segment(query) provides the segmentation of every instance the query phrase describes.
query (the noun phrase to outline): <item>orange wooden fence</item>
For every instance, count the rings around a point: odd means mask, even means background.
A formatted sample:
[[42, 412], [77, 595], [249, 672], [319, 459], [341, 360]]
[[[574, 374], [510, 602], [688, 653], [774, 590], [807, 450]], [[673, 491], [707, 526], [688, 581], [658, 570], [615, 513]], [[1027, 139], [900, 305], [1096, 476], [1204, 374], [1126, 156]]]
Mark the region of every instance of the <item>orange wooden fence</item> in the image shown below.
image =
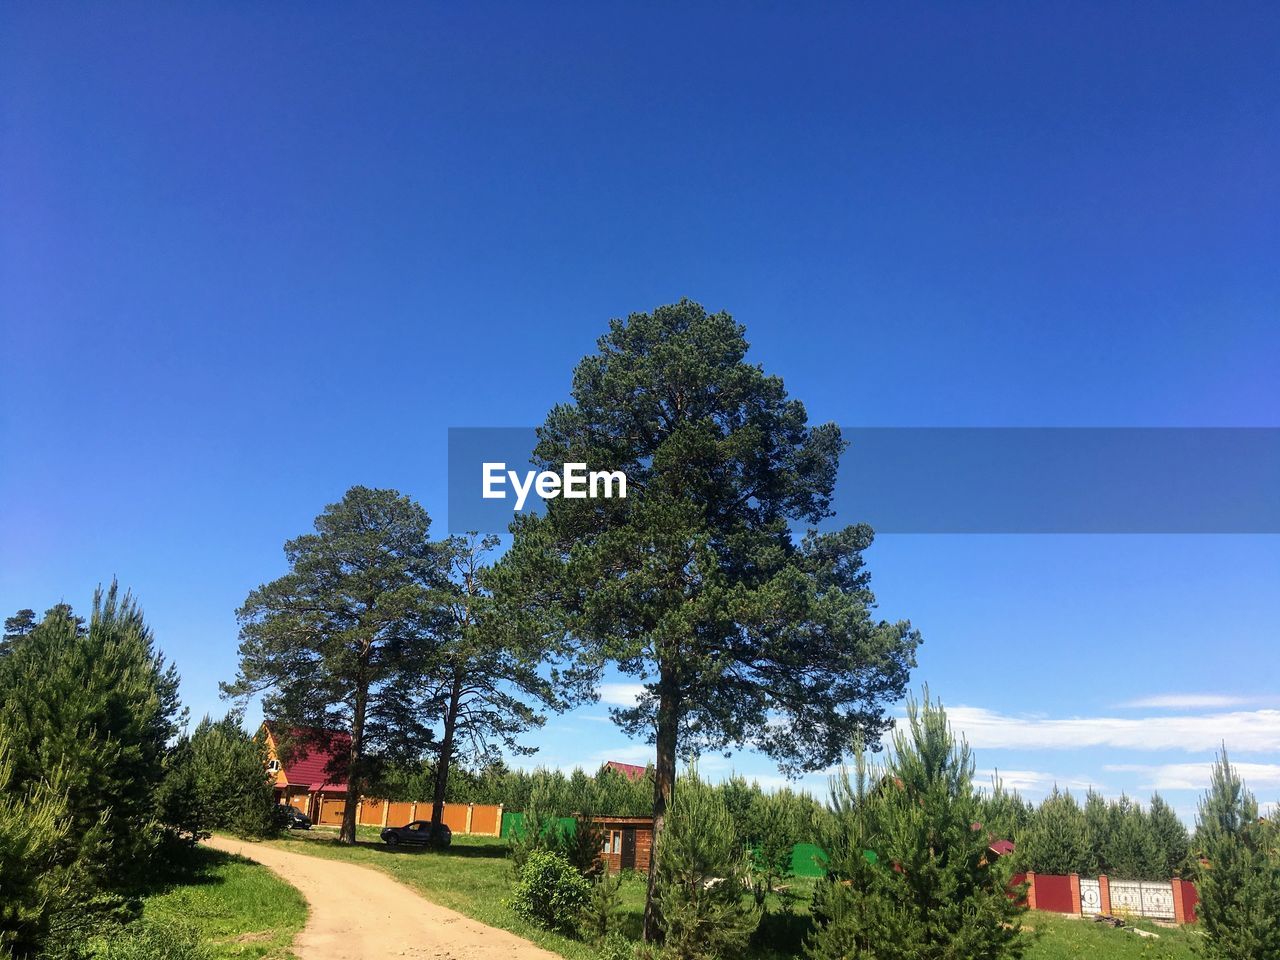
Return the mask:
[[[363, 826], [403, 826], [415, 820], [429, 820], [432, 814], [432, 804], [428, 801], [406, 802], [363, 797], [357, 807], [357, 823]], [[443, 821], [453, 833], [490, 836], [499, 836], [502, 816], [502, 805], [445, 803]], [[317, 823], [324, 825], [340, 825], [344, 805], [342, 801], [325, 798], [319, 803]]]

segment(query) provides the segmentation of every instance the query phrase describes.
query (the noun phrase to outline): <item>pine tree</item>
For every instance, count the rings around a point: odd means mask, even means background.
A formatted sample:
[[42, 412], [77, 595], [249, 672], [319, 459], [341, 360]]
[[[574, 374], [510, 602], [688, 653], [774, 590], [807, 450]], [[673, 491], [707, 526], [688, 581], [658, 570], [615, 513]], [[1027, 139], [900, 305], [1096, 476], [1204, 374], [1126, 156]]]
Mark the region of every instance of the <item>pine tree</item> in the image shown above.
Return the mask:
[[1116, 878], [1142, 880], [1167, 879], [1160, 851], [1157, 846], [1146, 815], [1139, 805], [1123, 794], [1109, 806], [1109, 827], [1105, 857]]
[[923, 700], [908, 705], [908, 729], [895, 732], [891, 754], [882, 770], [870, 769], [860, 754], [853, 778], [846, 769], [833, 780], [832, 814], [823, 845], [829, 856], [829, 875], [815, 891], [815, 930], [805, 947], [812, 960], [929, 960], [1019, 958], [1024, 942], [1018, 917], [1023, 909], [1008, 896], [1009, 868], [1003, 861], [989, 859], [985, 832], [976, 825], [980, 804], [972, 783], [973, 762], [966, 742], [953, 736], [941, 705], [930, 701], [927, 690]]
[[662, 957], [672, 960], [719, 960], [740, 955], [760, 921], [760, 910], [745, 896], [749, 864], [733, 820], [721, 796], [691, 773], [682, 778], [670, 814], [667, 828], [657, 846], [655, 897], [662, 921]]
[[1111, 822], [1108, 803], [1098, 792], [1089, 788], [1083, 809], [1085, 841], [1087, 852], [1085, 868], [1082, 872], [1090, 875], [1111, 874], [1112, 866], [1107, 859], [1110, 843]]
[[217, 722], [205, 716], [190, 737], [182, 737], [172, 750], [160, 794], [161, 815], [165, 822], [178, 836], [193, 842], [218, 829], [230, 830], [243, 836], [264, 836], [273, 832], [273, 792], [263, 764], [264, 746], [242, 729], [240, 711], [233, 711]]
[[241, 624], [238, 678], [223, 687], [224, 696], [245, 698], [261, 694], [264, 714], [283, 728], [296, 730], [301, 744], [337, 751], [326, 773], [336, 783], [346, 783], [344, 814], [338, 836], [340, 843], [355, 844], [357, 800], [375, 776], [378, 758], [420, 756], [421, 746], [430, 740], [428, 712], [434, 707], [426, 680], [434, 664], [439, 592], [446, 580], [439, 544], [429, 540], [430, 517], [419, 504], [396, 491], [354, 486], [315, 519], [315, 531], [285, 542], [290, 572], [252, 591], [237, 614]]
[[[745, 330], [726, 313], [709, 313], [696, 302], [686, 300], [612, 321], [597, 350], [575, 368], [571, 401], [553, 408], [540, 428], [532, 462], [547, 470], [574, 461], [626, 475], [627, 497], [549, 499], [543, 515], [524, 514], [512, 526], [513, 544], [494, 569], [494, 593], [502, 607], [551, 644], [569, 636], [587, 664], [613, 663], [645, 687], [634, 706], [610, 710], [613, 719], [628, 735], [648, 737], [655, 747], [653, 809], [655, 842], [664, 830], [679, 758], [751, 747], [770, 755], [788, 774], [823, 769], [841, 758], [856, 735], [873, 742], [891, 725], [885, 709], [902, 696], [921, 636], [908, 622], [878, 620], [864, 557], [874, 535], [865, 524], [821, 533], [811, 529], [830, 515], [839, 458], [846, 445], [836, 424], [810, 425], [803, 404], [788, 396], [782, 381], [748, 360]], [[644, 924], [646, 940], [661, 928], [653, 903], [651, 874]]]
[[1018, 846], [1016, 852], [1017, 861], [1023, 868], [1046, 874], [1088, 873], [1092, 858], [1089, 852], [1084, 815], [1070, 791], [1060, 791], [1056, 786], [1035, 811], [1023, 840]]
[[997, 772], [993, 775], [991, 788], [981, 799], [981, 822], [989, 840], [1011, 840], [1017, 845], [1021, 843], [1032, 820], [1034, 809], [1016, 790], [1007, 790]]
[[65, 855], [65, 840], [70, 822], [62, 768], [53, 768], [41, 778], [24, 785], [15, 781], [8, 731], [0, 724], [0, 957], [11, 953], [20, 958], [41, 948], [56, 910], [65, 907], [80, 878], [76, 863]]
[[1171, 807], [1157, 793], [1152, 796], [1147, 815], [1147, 823], [1156, 851], [1157, 880], [1181, 876], [1187, 869], [1189, 854], [1189, 836], [1186, 828]]
[[1280, 955], [1280, 856], [1268, 841], [1271, 830], [1259, 820], [1257, 802], [1231, 765], [1224, 748], [1213, 768], [1210, 787], [1198, 806], [1196, 843], [1205, 859], [1198, 872], [1199, 903], [1197, 910], [1206, 938], [1205, 955], [1213, 960], [1273, 960]]
[[80, 891], [87, 896], [98, 889], [113, 890], [145, 868], [160, 836], [157, 824], [157, 792], [163, 776], [167, 744], [177, 733], [180, 714], [177, 673], [154, 647], [152, 635], [136, 603], [113, 586], [95, 594], [89, 626], [60, 604], [0, 663], [0, 725], [6, 729], [14, 784], [38, 783], [50, 770], [61, 769], [71, 819], [64, 840], [63, 863], [78, 864], [86, 879]]

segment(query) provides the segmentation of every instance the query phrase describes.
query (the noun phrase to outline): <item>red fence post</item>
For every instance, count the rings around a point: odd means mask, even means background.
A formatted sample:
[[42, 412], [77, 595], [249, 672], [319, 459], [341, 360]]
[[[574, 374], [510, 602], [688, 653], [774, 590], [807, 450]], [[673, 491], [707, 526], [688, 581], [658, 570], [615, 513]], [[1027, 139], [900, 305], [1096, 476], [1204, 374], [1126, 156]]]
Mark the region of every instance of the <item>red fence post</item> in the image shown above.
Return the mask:
[[1072, 872], [1069, 876], [1072, 908], [1072, 912], [1076, 915], [1082, 915], [1080, 879], [1078, 874]]
[[1099, 881], [1099, 896], [1100, 904], [1099, 908], [1102, 915], [1111, 915], [1112, 911], [1109, 886], [1109, 879], [1106, 874], [1101, 874], [1098, 879]]
[[1035, 878], [1035, 873], [1029, 870], [1026, 875], [1028, 886], [1026, 897], [1028, 908], [1033, 910], [1036, 909]]

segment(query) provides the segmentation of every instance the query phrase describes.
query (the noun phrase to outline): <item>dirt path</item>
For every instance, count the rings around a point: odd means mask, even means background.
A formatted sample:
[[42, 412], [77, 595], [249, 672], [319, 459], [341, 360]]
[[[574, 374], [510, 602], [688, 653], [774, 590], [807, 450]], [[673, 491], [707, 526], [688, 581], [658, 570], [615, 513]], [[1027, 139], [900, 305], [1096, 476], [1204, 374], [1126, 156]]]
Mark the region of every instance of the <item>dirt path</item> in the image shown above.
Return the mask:
[[302, 892], [310, 908], [307, 922], [292, 947], [301, 960], [378, 960], [400, 957], [454, 960], [562, 960], [558, 956], [506, 931], [493, 928], [429, 901], [377, 870], [339, 861], [288, 852], [268, 845], [215, 837], [206, 842], [218, 850], [243, 856], [265, 865]]

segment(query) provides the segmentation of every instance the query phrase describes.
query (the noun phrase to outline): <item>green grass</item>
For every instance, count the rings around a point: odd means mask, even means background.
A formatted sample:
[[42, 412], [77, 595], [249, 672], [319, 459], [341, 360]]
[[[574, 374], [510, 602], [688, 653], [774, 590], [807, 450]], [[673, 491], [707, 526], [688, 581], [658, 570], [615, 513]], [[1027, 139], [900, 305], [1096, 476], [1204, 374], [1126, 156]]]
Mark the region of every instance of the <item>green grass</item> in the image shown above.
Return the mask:
[[143, 921], [151, 924], [192, 927], [213, 958], [273, 958], [293, 957], [289, 947], [306, 920], [306, 904], [300, 893], [265, 867], [239, 857], [202, 847], [191, 851], [190, 859], [156, 881], [143, 899]]
[[[1023, 926], [1032, 931], [1033, 940], [1024, 960], [1073, 960], [1096, 957], [1108, 960], [1190, 960], [1197, 955], [1194, 944], [1201, 939], [1195, 927], [1173, 928], [1161, 927], [1146, 921], [1133, 921], [1125, 928], [1112, 928], [1088, 918], [1076, 918], [1045, 912], [1034, 911], [1026, 913]], [[1132, 931], [1131, 927], [1154, 933], [1156, 937], [1142, 937]]]
[[[349, 861], [379, 869], [420, 892], [426, 898], [485, 923], [513, 932], [571, 960], [593, 960], [596, 951], [579, 941], [537, 928], [517, 917], [503, 902], [512, 887], [506, 840], [456, 835], [450, 850], [438, 852], [387, 846], [378, 840], [378, 828], [359, 828], [356, 847], [339, 846], [334, 831], [321, 828], [274, 842], [283, 849]], [[1087, 919], [1074, 919], [1052, 913], [1028, 912], [1023, 925], [1032, 932], [1024, 960], [1075, 960], [1094, 957], [1103, 960], [1190, 960], [1196, 955], [1193, 946], [1199, 937], [1194, 928], [1165, 928], [1140, 920], [1132, 925], [1158, 935], [1147, 939], [1123, 928], [1117, 930]], [[798, 901], [794, 917], [772, 911], [756, 939], [763, 945], [748, 952], [749, 960], [780, 960], [797, 957], [809, 924], [806, 907], [815, 881], [800, 878], [792, 882]], [[632, 938], [639, 937], [645, 890], [644, 877], [628, 875], [623, 887], [623, 933]]]

